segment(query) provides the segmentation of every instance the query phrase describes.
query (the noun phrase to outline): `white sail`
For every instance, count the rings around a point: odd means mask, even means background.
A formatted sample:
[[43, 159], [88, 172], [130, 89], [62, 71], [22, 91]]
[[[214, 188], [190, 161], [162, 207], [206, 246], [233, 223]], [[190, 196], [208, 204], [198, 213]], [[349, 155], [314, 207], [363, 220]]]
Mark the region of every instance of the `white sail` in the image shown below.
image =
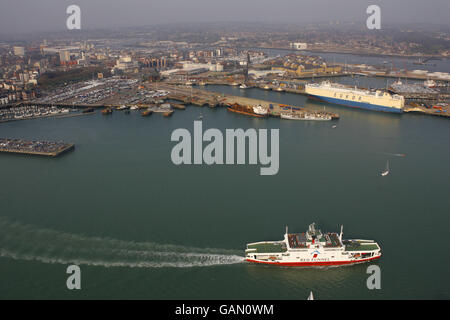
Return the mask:
[[389, 166], [389, 161], [387, 161], [386, 170], [381, 173], [382, 176], [386, 176], [390, 173]]

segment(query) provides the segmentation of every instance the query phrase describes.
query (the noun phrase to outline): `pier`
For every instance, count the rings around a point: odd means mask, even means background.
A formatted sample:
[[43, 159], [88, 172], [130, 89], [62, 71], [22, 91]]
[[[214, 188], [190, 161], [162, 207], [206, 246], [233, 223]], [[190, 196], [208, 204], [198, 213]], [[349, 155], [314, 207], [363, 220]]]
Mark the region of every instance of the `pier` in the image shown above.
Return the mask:
[[72, 143], [59, 142], [39, 141], [34, 140], [12, 139], [6, 139], [2, 138], [4, 139], [0, 139], [0, 152], [7, 153], [34, 155], [53, 157], [56, 157], [62, 154], [74, 149], [75, 145]]
[[[263, 100], [247, 98], [239, 96], [235, 96], [203, 90], [201, 85], [198, 90], [192, 87], [163, 84], [158, 84], [158, 87], [170, 91], [168, 98], [174, 100], [180, 101], [185, 104], [191, 104], [199, 106], [207, 106], [212, 107], [221, 106], [225, 106], [236, 103], [243, 105], [254, 106], [260, 105], [269, 109], [272, 116], [279, 116], [281, 111], [286, 110], [287, 106], [282, 104]], [[449, 96], [440, 92], [432, 93], [423, 92], [413, 93], [407, 93], [403, 92], [398, 94], [405, 96], [406, 103], [404, 109], [405, 113], [411, 112], [448, 118], [450, 117], [450, 107], [445, 103], [440, 103], [443, 97]], [[262, 90], [270, 90], [278, 92], [284, 92], [303, 95], [307, 95], [304, 90], [304, 84], [299, 80], [296, 90], [290, 86], [281, 87], [268, 84], [249, 84], [248, 88], [258, 88]], [[300, 113], [303, 111], [318, 111], [320, 110], [307, 109], [303, 107], [292, 106], [294, 113]], [[339, 118], [339, 114], [327, 113], [334, 119]], [[426, 102], [427, 106], [421, 106], [416, 102]], [[231, 85], [229, 82], [222, 85]], [[210, 84], [218, 84], [214, 82]]]

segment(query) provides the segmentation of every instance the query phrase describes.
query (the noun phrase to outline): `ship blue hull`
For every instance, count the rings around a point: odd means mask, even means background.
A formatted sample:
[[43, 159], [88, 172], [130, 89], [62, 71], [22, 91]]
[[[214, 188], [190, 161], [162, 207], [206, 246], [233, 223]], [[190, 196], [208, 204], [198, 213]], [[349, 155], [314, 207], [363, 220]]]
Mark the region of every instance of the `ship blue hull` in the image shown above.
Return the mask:
[[310, 95], [311, 97], [331, 103], [345, 106], [364, 109], [384, 112], [395, 113], [403, 113], [403, 110], [384, 106], [364, 103], [354, 101], [350, 101], [341, 99], [331, 98], [322, 96]]

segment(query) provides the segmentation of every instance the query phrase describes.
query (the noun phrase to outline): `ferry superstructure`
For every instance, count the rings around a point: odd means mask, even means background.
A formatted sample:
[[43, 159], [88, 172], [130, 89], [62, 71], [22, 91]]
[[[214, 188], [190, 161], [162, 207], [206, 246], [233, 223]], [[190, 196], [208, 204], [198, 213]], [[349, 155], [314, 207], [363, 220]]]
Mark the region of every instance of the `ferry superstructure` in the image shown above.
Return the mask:
[[313, 222], [305, 233], [290, 233], [286, 230], [283, 241], [268, 241], [252, 243], [247, 244], [247, 248], [245, 252], [245, 258], [247, 262], [286, 266], [331, 266], [346, 265], [367, 262], [380, 258], [381, 254], [381, 248], [374, 240], [363, 240], [359, 239], [349, 240], [342, 240], [342, 227], [339, 235], [336, 233], [323, 233], [316, 228]]
[[396, 94], [392, 95], [388, 92], [384, 92], [380, 90], [374, 91], [348, 87], [341, 84], [325, 81], [319, 84], [309, 84], [305, 85], [305, 93], [315, 98], [331, 103], [352, 107], [378, 111], [398, 113], [403, 113], [403, 110], [405, 103], [404, 97]]

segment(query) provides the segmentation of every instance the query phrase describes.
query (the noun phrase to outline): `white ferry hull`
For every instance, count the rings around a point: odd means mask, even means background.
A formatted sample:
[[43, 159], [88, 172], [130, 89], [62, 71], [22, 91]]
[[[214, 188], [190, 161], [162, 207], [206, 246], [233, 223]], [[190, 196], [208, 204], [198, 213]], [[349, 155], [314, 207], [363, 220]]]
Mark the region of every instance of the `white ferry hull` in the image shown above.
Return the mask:
[[284, 240], [278, 241], [266, 241], [251, 243], [247, 244], [247, 248], [245, 252], [245, 259], [247, 262], [282, 266], [304, 267], [321, 266], [336, 266], [356, 264], [375, 260], [381, 258], [381, 248], [375, 241], [358, 239], [348, 240], [342, 240], [342, 228], [339, 236], [337, 233], [328, 233], [324, 234], [319, 230], [315, 230], [315, 224], [311, 224], [308, 231], [304, 233], [285, 233]]
[[319, 100], [334, 104], [350, 107], [358, 108], [363, 109], [377, 111], [393, 113], [403, 113], [403, 109], [399, 109], [390, 107], [384, 107], [386, 106], [365, 103], [361, 103], [359, 102], [333, 98], [323, 96], [313, 95], [310, 94], [310, 96]]
[[325, 81], [320, 84], [310, 84], [305, 86], [305, 93], [311, 97], [316, 99], [335, 104], [362, 109], [379, 111], [393, 113], [403, 113], [404, 103], [404, 97], [397, 95], [393, 95], [379, 90], [375, 92], [355, 88], [351, 88], [338, 84], [334, 84], [327, 81]]
[[336, 266], [349, 265], [369, 262], [381, 258], [381, 253], [380, 255], [373, 257], [362, 259], [344, 260], [322, 261], [314, 261], [316, 260], [300, 262], [294, 261], [281, 261], [268, 259], [266, 260], [262, 260], [247, 258], [246, 259], [247, 262], [265, 264], [281, 266], [298, 267], [324, 266]]

